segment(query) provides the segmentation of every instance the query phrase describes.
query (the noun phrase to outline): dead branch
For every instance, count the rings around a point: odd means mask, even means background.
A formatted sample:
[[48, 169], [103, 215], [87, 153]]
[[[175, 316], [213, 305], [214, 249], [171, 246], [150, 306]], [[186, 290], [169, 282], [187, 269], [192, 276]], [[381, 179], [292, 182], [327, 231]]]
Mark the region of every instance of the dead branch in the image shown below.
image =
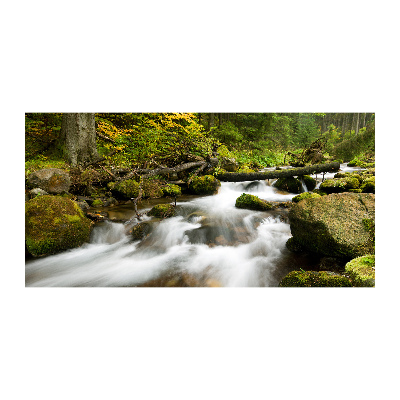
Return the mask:
[[99, 166], [106, 172], [115, 180], [117, 179], [117, 177], [107, 169], [103, 166]]
[[202, 171], [206, 168], [207, 164], [203, 164], [205, 165], [200, 166], [193, 174], [190, 178], [187, 183], [187, 185], [189, 185], [194, 177], [196, 176]]
[[97, 131], [96, 130], [96, 135], [103, 139], [104, 140], [112, 143], [115, 144], [115, 140], [110, 138], [110, 137], [107, 136], [102, 134]]

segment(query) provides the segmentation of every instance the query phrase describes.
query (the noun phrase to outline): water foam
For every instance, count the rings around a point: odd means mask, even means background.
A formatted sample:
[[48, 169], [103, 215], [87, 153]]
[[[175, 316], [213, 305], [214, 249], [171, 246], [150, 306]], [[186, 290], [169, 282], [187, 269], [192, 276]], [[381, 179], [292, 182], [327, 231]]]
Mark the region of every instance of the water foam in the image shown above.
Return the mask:
[[[179, 273], [191, 274], [204, 283], [208, 279], [213, 279], [223, 286], [268, 286], [277, 284], [272, 275], [290, 234], [290, 228], [288, 224], [265, 213], [234, 208], [236, 199], [242, 193], [252, 193], [266, 200], [273, 201], [288, 201], [295, 195], [278, 193], [276, 189], [263, 182], [241, 182], [239, 183], [223, 183], [217, 195], [200, 197], [186, 203], [178, 204], [177, 210], [180, 215], [161, 221], [143, 241], [132, 241], [128, 233], [129, 224], [105, 222], [94, 228], [90, 243], [69, 251], [28, 262], [26, 266], [26, 286], [137, 286], [169, 273]], [[131, 224], [138, 223], [132, 220]]]

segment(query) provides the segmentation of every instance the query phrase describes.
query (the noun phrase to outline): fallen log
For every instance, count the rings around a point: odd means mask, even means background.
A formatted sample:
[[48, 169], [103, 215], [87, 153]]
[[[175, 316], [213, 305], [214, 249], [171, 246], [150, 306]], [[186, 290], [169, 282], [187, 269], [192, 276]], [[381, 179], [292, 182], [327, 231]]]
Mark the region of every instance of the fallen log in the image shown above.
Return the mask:
[[301, 176], [306, 175], [311, 175], [317, 173], [321, 173], [334, 172], [340, 170], [340, 163], [336, 162], [325, 164], [319, 164], [298, 168], [294, 168], [270, 171], [263, 172], [245, 173], [225, 173], [217, 175], [217, 179], [221, 181], [231, 182], [250, 181], [270, 179], [285, 177]]

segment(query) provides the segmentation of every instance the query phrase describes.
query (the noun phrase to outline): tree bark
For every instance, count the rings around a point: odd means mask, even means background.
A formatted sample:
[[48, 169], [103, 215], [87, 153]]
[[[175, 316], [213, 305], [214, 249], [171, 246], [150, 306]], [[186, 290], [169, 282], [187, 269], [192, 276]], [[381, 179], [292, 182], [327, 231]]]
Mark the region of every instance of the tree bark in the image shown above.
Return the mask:
[[357, 113], [357, 117], [356, 128], [356, 132], [354, 133], [358, 134], [359, 130], [360, 114], [361, 113]]
[[215, 113], [209, 113], [208, 128], [209, 131], [211, 128], [215, 126]]
[[99, 157], [97, 151], [96, 145], [95, 114], [93, 113], [64, 113], [62, 118], [61, 141], [61, 147], [68, 162], [73, 166], [80, 164], [91, 163]]
[[305, 167], [280, 170], [269, 171], [265, 172], [245, 173], [226, 173], [217, 175], [217, 178], [222, 181], [231, 182], [252, 181], [259, 180], [272, 179], [284, 177], [288, 177], [308, 175], [325, 172], [334, 172], [340, 170], [340, 163], [336, 162], [325, 164], [318, 164]]

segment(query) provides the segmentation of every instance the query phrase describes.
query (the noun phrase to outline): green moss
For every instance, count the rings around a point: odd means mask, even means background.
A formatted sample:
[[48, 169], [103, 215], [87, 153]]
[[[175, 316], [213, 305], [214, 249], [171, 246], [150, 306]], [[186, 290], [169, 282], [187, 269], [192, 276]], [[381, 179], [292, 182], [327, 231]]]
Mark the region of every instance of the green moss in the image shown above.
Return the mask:
[[71, 223], [78, 222], [80, 221], [81, 217], [78, 215], [73, 215], [65, 214], [63, 215], [66, 220]]
[[181, 195], [181, 189], [178, 185], [172, 184], [167, 184], [167, 185], [163, 187], [163, 192], [165, 196], [177, 197]]
[[172, 217], [176, 215], [176, 208], [171, 204], [159, 204], [155, 206], [148, 212], [148, 215], [153, 216], [159, 218], [165, 218]]
[[92, 222], [84, 216], [80, 208], [72, 201], [66, 198], [60, 196], [42, 195], [26, 203], [25, 216], [25, 231], [26, 245], [30, 253], [35, 256], [51, 254], [79, 246], [85, 242], [89, 241], [92, 224]]
[[355, 286], [368, 287], [375, 287], [375, 255], [366, 255], [354, 259], [347, 263], [345, 267], [345, 272], [349, 275]]
[[102, 200], [100, 199], [95, 199], [92, 203], [92, 207], [100, 207], [104, 206], [104, 204]]
[[138, 197], [139, 193], [139, 183], [132, 179], [129, 179], [124, 181], [114, 184], [116, 185], [109, 185], [109, 187], [113, 193], [117, 198], [128, 199]]
[[355, 167], [366, 168], [370, 168], [375, 166], [375, 162], [374, 161], [370, 162], [368, 162], [364, 159], [356, 157], [352, 159], [348, 164], [349, 167]]
[[273, 208], [273, 205], [270, 203], [265, 201], [254, 195], [242, 193], [236, 200], [235, 206], [238, 208], [248, 209], [252, 210], [265, 211], [269, 210]]
[[361, 186], [361, 191], [364, 193], [375, 193], [375, 176], [371, 176], [363, 180], [363, 182]]
[[346, 277], [332, 272], [324, 271], [317, 272], [313, 271], [292, 271], [284, 277], [281, 281], [279, 285], [281, 287], [351, 287], [352, 285], [351, 281]]
[[308, 192], [304, 192], [292, 198], [292, 201], [296, 203], [304, 199], [311, 198], [317, 198], [322, 196], [318, 195], [320, 194]]
[[357, 189], [360, 187], [360, 183], [359, 179], [353, 176], [349, 176], [342, 178], [337, 178], [329, 179], [321, 183], [320, 188], [328, 194], [333, 193], [339, 193], [349, 191], [349, 189]]
[[277, 189], [283, 190], [287, 191], [291, 193], [301, 193], [302, 191], [302, 185], [299, 179], [292, 177], [288, 177], [286, 178], [282, 177], [277, 180], [274, 185]]
[[193, 178], [189, 185], [189, 189], [192, 193], [197, 194], [212, 194], [216, 193], [219, 187], [221, 186], [220, 181], [213, 176], [211, 175], [206, 175], [199, 177], [197, 176], [193, 177]]

